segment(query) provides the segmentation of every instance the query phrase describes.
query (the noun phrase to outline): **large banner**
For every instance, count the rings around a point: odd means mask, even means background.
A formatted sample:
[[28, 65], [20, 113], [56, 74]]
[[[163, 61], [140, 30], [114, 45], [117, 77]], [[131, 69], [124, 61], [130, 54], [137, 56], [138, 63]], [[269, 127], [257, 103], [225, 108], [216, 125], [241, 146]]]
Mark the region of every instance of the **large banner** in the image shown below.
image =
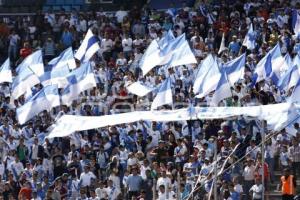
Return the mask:
[[138, 111], [118, 114], [99, 116], [85, 116], [65, 115], [58, 119], [48, 137], [51, 138], [68, 136], [74, 132], [99, 128], [109, 126], [136, 122], [141, 120], [146, 121], [157, 121], [161, 122], [174, 121], [181, 121], [199, 119], [223, 119], [238, 116], [246, 116], [268, 121], [268, 126], [273, 127], [276, 125], [276, 130], [280, 129], [280, 126], [287, 125], [287, 121], [291, 121], [288, 114], [297, 108], [292, 104], [286, 103], [280, 103], [280, 104], [246, 107], [193, 107], [175, 110], [153, 111]]

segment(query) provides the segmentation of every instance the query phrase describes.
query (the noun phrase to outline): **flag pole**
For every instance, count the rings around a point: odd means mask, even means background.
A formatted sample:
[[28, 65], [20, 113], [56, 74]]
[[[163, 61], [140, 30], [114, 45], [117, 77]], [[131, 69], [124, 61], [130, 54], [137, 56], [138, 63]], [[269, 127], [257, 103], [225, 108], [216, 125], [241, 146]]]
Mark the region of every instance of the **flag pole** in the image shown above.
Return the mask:
[[265, 185], [265, 172], [264, 168], [265, 162], [265, 139], [266, 141], [265, 134], [266, 123], [263, 119], [262, 128], [262, 133], [261, 131], [262, 137], [261, 149], [262, 159], [261, 157], [262, 165], [262, 184], [263, 188], [262, 193], [262, 200], [266, 199], [265, 198], [265, 188], [266, 190]]

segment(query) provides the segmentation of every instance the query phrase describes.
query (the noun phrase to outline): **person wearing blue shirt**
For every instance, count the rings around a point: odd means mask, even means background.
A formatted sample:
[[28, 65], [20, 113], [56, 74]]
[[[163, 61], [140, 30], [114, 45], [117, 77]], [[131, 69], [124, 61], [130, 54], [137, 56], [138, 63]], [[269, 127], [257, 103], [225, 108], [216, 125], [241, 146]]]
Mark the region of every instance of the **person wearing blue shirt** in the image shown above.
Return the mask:
[[232, 40], [229, 44], [228, 48], [230, 53], [234, 55], [237, 55], [239, 51], [241, 46], [239, 42], [237, 40], [237, 36], [233, 35], [232, 38]]
[[71, 46], [72, 46], [73, 40], [73, 36], [69, 29], [69, 28], [66, 27], [63, 32], [62, 34], [61, 41], [62, 44], [64, 48], [65, 49]]

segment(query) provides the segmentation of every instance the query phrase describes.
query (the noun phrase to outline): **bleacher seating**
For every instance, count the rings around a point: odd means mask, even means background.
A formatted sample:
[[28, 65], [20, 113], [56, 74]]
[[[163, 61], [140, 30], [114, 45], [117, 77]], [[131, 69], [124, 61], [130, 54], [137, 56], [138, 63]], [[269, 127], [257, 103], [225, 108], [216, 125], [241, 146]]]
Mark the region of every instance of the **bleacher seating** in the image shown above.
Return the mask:
[[46, 0], [46, 2], [43, 6], [43, 11], [46, 12], [50, 10], [57, 11], [63, 9], [67, 12], [69, 12], [73, 10], [74, 9], [78, 10], [82, 10], [84, 8], [85, 4], [84, 0]]

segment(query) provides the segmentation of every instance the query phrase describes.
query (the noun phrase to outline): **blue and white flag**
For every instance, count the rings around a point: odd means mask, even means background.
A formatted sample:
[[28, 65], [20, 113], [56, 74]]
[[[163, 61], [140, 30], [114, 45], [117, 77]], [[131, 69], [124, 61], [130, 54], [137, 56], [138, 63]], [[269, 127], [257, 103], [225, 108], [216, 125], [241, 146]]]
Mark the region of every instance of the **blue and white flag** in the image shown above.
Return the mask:
[[210, 104], [212, 106], [218, 106], [219, 102], [222, 101], [222, 100], [232, 96], [232, 94], [229, 82], [228, 81], [226, 72], [224, 69], [221, 76], [212, 98]]
[[159, 44], [160, 49], [164, 49], [167, 45], [175, 39], [175, 37], [172, 31], [173, 30], [169, 30], [165, 36], [163, 36], [158, 42], [158, 46]]
[[289, 54], [290, 53], [285, 53], [287, 54], [276, 62], [279, 66], [280, 64], [280, 77], [284, 74], [292, 67], [293, 67], [293, 63], [291, 58]]
[[283, 58], [281, 54], [279, 42], [277, 45], [266, 54], [258, 63], [254, 72], [254, 80], [252, 80], [256, 83], [260, 81], [267, 79], [265, 78], [270, 78], [273, 82], [273, 83], [277, 84], [280, 77], [280, 70], [281, 64], [280, 64]]
[[295, 86], [291, 95], [288, 99], [287, 101], [291, 102], [292, 103], [296, 102], [300, 103], [300, 80], [299, 78]]
[[296, 85], [300, 77], [299, 74], [298, 66], [296, 65], [295, 65], [287, 71], [280, 79], [277, 85], [280, 90], [284, 90], [287, 91], [291, 88]]
[[160, 48], [157, 41], [156, 40], [152, 40], [152, 41], [146, 50], [141, 59], [139, 64], [140, 68], [141, 69], [144, 76], [156, 66], [160, 64], [161, 60], [160, 53]]
[[298, 11], [299, 10], [293, 9], [292, 14], [292, 27], [295, 35], [298, 36], [300, 32], [300, 15]]
[[31, 98], [23, 105], [16, 110], [18, 120], [21, 125], [25, 123], [41, 112], [45, 110], [49, 111], [52, 108], [60, 105], [60, 99], [58, 89], [56, 85], [51, 85], [46, 87], [45, 87], [37, 93]]
[[294, 65], [298, 66], [299, 70], [300, 68], [300, 56], [297, 54], [296, 54], [292, 62], [293, 67]]
[[197, 61], [194, 54], [190, 48], [190, 47], [187, 41], [185, 41], [179, 45], [172, 55], [168, 63], [164, 64], [168, 67], [172, 67], [189, 64], [196, 64], [197, 62]]
[[91, 64], [89, 63], [91, 62], [84, 62], [86, 63], [82, 63], [80, 67], [74, 70], [69, 74], [68, 79], [68, 84], [64, 89], [61, 97], [63, 106], [64, 105], [69, 105], [73, 102], [72, 101], [78, 98], [81, 92], [96, 87], [96, 81]]
[[151, 108], [151, 110], [153, 110], [163, 105], [171, 104], [173, 103], [172, 92], [171, 86], [171, 82], [170, 78], [167, 78], [161, 85], [157, 94], [155, 98], [152, 103]]
[[194, 82], [193, 89], [194, 94], [199, 94], [195, 97], [200, 98], [201, 98], [205, 96], [216, 89], [216, 88], [221, 76], [221, 72], [220, 72], [217, 60], [210, 54], [203, 60], [203, 61], [200, 66], [198, 71]]
[[228, 80], [231, 86], [232, 85], [233, 85], [238, 81], [244, 78], [245, 66], [246, 59], [246, 55], [245, 53], [240, 56], [226, 63], [222, 66], [222, 70], [224, 70], [227, 75]]
[[251, 22], [250, 27], [246, 35], [242, 45], [246, 47], [247, 47], [247, 49], [251, 50], [255, 49], [256, 43], [256, 32], [254, 32], [252, 23]]
[[75, 58], [81, 61], [81, 62], [85, 62], [89, 61], [92, 56], [100, 49], [99, 42], [98, 44], [99, 40], [98, 37], [94, 35], [90, 29], [89, 29], [86, 34], [85, 37], [76, 53], [75, 54]]
[[24, 70], [27, 70], [28, 67], [32, 72], [38, 76], [41, 76], [44, 72], [44, 67], [42, 54], [42, 50], [38, 50], [33, 53], [25, 58], [22, 62], [17, 68], [16, 71], [18, 75]]
[[161, 61], [159, 65], [164, 65], [170, 62], [172, 58], [172, 56], [175, 52], [180, 51], [179, 49], [186, 41], [185, 33], [184, 33], [168, 43], [163, 49], [161, 49], [160, 53]]
[[12, 73], [10, 67], [10, 62], [9, 57], [2, 65], [0, 68], [0, 83], [7, 82], [11, 83], [12, 81]]
[[67, 76], [69, 75], [70, 71], [67, 65], [57, 69], [53, 69], [50, 71], [45, 72], [40, 78], [39, 76], [39, 78], [41, 82], [44, 87], [50, 85], [55, 85], [55, 83], [58, 87], [59, 88], [64, 88], [68, 83]]
[[52, 69], [50, 70], [57, 69], [67, 66], [71, 70], [76, 68], [76, 65], [73, 53], [72, 47], [68, 47], [70, 48], [65, 49], [59, 56], [51, 60], [48, 64], [47, 68]]
[[68, 84], [67, 77], [70, 73], [70, 69], [75, 69], [76, 65], [73, 54], [72, 47], [70, 47], [64, 51], [57, 57], [53, 59], [49, 62], [47, 67], [49, 70], [44, 73], [41, 77], [39, 77], [41, 82], [43, 86], [46, 86], [52, 84], [57, 84], [59, 88], [63, 88]]

